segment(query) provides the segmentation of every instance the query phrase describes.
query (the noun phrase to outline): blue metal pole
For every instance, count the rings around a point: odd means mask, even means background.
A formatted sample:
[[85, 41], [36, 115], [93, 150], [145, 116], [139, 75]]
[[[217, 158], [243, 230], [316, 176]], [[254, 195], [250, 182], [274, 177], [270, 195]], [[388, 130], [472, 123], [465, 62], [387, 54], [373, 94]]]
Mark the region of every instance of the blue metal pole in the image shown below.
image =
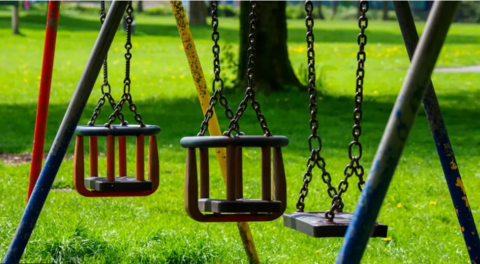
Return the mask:
[[349, 264], [359, 263], [365, 250], [371, 232], [399, 160], [401, 156], [421, 103], [428, 86], [437, 59], [459, 3], [452, 1], [441, 1], [435, 3], [427, 22], [424, 32], [415, 53], [404, 83], [397, 99], [378, 149], [367, 181], [348, 229], [336, 263]]
[[124, 1], [114, 1], [112, 4], [102, 28], [97, 39], [78, 85], [55, 138], [44, 166], [40, 174], [39, 179], [36, 185], [11, 243], [4, 258], [3, 263], [19, 263], [48, 195], [59, 168], [63, 160], [70, 141], [90, 95], [101, 67], [103, 61], [106, 56], [119, 25], [128, 2]]
[[[468, 200], [461, 178], [458, 167], [448, 135], [446, 127], [434, 89], [433, 84], [430, 82], [423, 100], [424, 109], [428, 119], [431, 131], [437, 150], [456, 213], [470, 258], [472, 263], [478, 263], [480, 259], [480, 241]], [[403, 37], [409, 58], [412, 59], [414, 53], [418, 42], [418, 35], [413, 17], [410, 8], [409, 3], [405, 1], [394, 1], [393, 3], [399, 24]]]

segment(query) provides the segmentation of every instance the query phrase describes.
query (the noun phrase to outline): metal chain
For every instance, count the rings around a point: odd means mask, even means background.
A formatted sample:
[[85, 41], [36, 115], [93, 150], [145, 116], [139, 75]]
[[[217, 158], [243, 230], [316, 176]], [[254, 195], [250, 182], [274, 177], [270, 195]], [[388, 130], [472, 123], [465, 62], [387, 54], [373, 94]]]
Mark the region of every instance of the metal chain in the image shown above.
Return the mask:
[[[116, 103], [111, 94], [111, 87], [108, 80], [108, 71], [107, 56], [103, 62], [103, 84], [101, 85], [101, 89], [102, 95], [99, 99], [97, 105], [94, 110], [91, 118], [88, 123], [89, 126], [94, 126], [97, 118], [100, 115], [102, 106], [104, 105], [107, 98], [113, 110], [115, 109]], [[103, 25], [106, 16], [105, 5], [105, 1], [101, 1], [100, 4], [101, 5], [100, 20], [101, 24]], [[123, 116], [119, 118], [123, 125], [125, 122]], [[104, 90], [107, 88], [107, 91]]]
[[126, 26], [127, 38], [125, 46], [126, 50], [125, 56], [126, 62], [126, 66], [124, 84], [124, 91], [122, 97], [120, 101], [116, 106], [114, 112], [110, 115], [108, 123], [104, 124], [108, 128], [116, 119], [118, 115], [119, 118], [123, 118], [122, 109], [125, 102], [128, 102], [130, 111], [134, 113], [134, 117], [137, 122], [140, 126], [144, 127], [145, 125], [143, 122], [141, 115], [137, 111], [137, 107], [134, 103], [130, 91], [131, 82], [130, 75], [130, 67], [132, 55], [131, 50], [133, 46], [131, 42], [132, 28], [133, 17], [132, 14], [133, 12], [132, 1], [129, 1], [126, 11], [127, 15], [125, 19], [126, 21]]
[[251, 11], [249, 15], [250, 22], [248, 39], [249, 45], [247, 52], [248, 57], [247, 70], [247, 87], [244, 98], [241, 102], [235, 114], [235, 117], [231, 120], [229, 126], [229, 130], [224, 133], [230, 137], [232, 130], [239, 130], [239, 120], [243, 114], [247, 107], [248, 101], [251, 100], [251, 105], [256, 112], [257, 118], [263, 131], [265, 136], [270, 136], [272, 135], [267, 125], [266, 119], [261, 112], [259, 102], [255, 100], [255, 93], [253, 87], [254, 82], [255, 56], [256, 32], [256, 26], [257, 18], [256, 9], [257, 5], [256, 1], [250, 1], [251, 5]]
[[[308, 65], [308, 81], [309, 85], [308, 92], [309, 96], [310, 128], [312, 132], [308, 139], [309, 149], [311, 154], [307, 161], [307, 169], [303, 176], [303, 186], [301, 187], [296, 207], [298, 212], [303, 212], [305, 207], [305, 199], [308, 194], [308, 186], [311, 181], [313, 176], [312, 171], [316, 165], [322, 172], [322, 181], [328, 186], [327, 193], [332, 199], [337, 195], [337, 191], [331, 182], [331, 177], [326, 168], [326, 164], [324, 159], [321, 155], [322, 144], [321, 139], [317, 132], [319, 124], [317, 117], [318, 108], [317, 103], [317, 92], [315, 84], [316, 79], [315, 64], [314, 36], [313, 29], [314, 23], [313, 14], [313, 3], [309, 0], [305, 1], [305, 10], [307, 14], [305, 21], [307, 30], [306, 36]], [[334, 217], [334, 210], [330, 210], [324, 215], [328, 220], [333, 221]], [[316, 147], [312, 146], [315, 141], [316, 143]]]
[[354, 123], [352, 130], [353, 140], [349, 145], [348, 152], [350, 162], [346, 167], [344, 171], [345, 178], [338, 184], [338, 195], [335, 196], [332, 201], [332, 208], [337, 208], [343, 203], [342, 200], [341, 195], [347, 191], [349, 185], [348, 182], [348, 178], [354, 174], [359, 178], [358, 187], [362, 192], [362, 187], [365, 182], [363, 178], [364, 174], [364, 169], [360, 162], [362, 155], [362, 146], [359, 140], [361, 135], [362, 106], [363, 98], [363, 87], [365, 74], [364, 65], [366, 58], [365, 47], [367, 43], [367, 38], [365, 31], [368, 26], [368, 21], [366, 14], [369, 8], [368, 1], [359, 1], [359, 6], [360, 15], [358, 23], [360, 30], [357, 40], [359, 46], [359, 50], [357, 54], [357, 60], [358, 64], [356, 72], [356, 82], [355, 107], [353, 115]]
[[[205, 113], [205, 117], [201, 125], [200, 131], [197, 136], [203, 136], [208, 129], [208, 124], [214, 113], [213, 110], [218, 101], [220, 101], [220, 103], [225, 109], [225, 116], [230, 120], [234, 117], [233, 111], [229, 108], [227, 98], [223, 93], [224, 87], [224, 82], [220, 75], [221, 71], [220, 60], [220, 47], [218, 43], [220, 36], [218, 29], [219, 22], [218, 19], [218, 1], [211, 1], [211, 10], [212, 22], [211, 22], [213, 30], [211, 37], [214, 43], [212, 47], [212, 52], [214, 56], [213, 62], [214, 74], [215, 76], [213, 81], [212, 86], [213, 93], [209, 101], [209, 106]], [[219, 84], [220, 88], [216, 90], [217, 83]], [[239, 133], [240, 133], [238, 129], [234, 129]]]

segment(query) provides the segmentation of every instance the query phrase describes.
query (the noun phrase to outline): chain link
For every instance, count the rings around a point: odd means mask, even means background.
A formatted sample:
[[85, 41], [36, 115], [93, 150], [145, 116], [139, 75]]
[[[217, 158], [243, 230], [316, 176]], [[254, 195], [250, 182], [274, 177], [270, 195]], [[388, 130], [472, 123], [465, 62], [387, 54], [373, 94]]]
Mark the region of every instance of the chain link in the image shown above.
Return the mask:
[[[303, 212], [305, 207], [305, 199], [308, 194], [308, 186], [311, 181], [313, 176], [312, 172], [315, 167], [317, 167], [321, 170], [323, 182], [328, 186], [327, 191], [328, 195], [333, 199], [337, 194], [337, 189], [331, 184], [332, 180], [330, 175], [326, 168], [326, 164], [324, 159], [321, 155], [322, 144], [320, 136], [318, 134], [318, 129], [319, 123], [317, 117], [318, 108], [317, 103], [317, 92], [315, 84], [316, 79], [315, 64], [314, 37], [313, 29], [314, 23], [313, 14], [313, 3], [308, 0], [305, 3], [305, 10], [307, 14], [305, 21], [307, 31], [306, 35], [308, 67], [308, 81], [309, 85], [308, 92], [309, 96], [310, 128], [312, 132], [308, 139], [309, 150], [311, 154], [307, 161], [307, 169], [303, 176], [303, 186], [301, 187], [296, 207], [298, 212]], [[328, 220], [333, 221], [335, 208], [325, 213], [325, 216]]]
[[239, 131], [239, 121], [246, 109], [248, 104], [248, 101], [251, 100], [251, 105], [255, 112], [258, 120], [263, 131], [265, 136], [270, 136], [272, 135], [269, 129], [265, 118], [261, 111], [259, 102], [255, 98], [255, 93], [253, 87], [254, 82], [255, 58], [256, 32], [256, 28], [257, 16], [256, 12], [257, 2], [255, 1], [250, 1], [251, 5], [251, 11], [249, 15], [250, 24], [249, 25], [249, 32], [248, 39], [249, 47], [247, 51], [248, 58], [247, 67], [247, 87], [244, 98], [239, 105], [234, 118], [230, 121], [229, 130], [224, 134], [230, 136], [233, 130]]
[[357, 40], [359, 46], [359, 50], [357, 53], [357, 68], [356, 72], [355, 107], [353, 115], [354, 123], [352, 130], [353, 141], [349, 144], [348, 153], [350, 161], [344, 171], [345, 178], [338, 184], [338, 195], [334, 196], [332, 203], [332, 208], [338, 208], [343, 203], [341, 198], [342, 194], [346, 192], [349, 185], [348, 180], [354, 173], [359, 179], [357, 186], [361, 192], [365, 182], [363, 178], [364, 174], [364, 169], [360, 162], [362, 155], [362, 145], [359, 140], [362, 132], [361, 128], [363, 93], [363, 88], [365, 73], [364, 66], [366, 59], [365, 47], [367, 43], [367, 38], [365, 31], [368, 26], [368, 21], [366, 14], [369, 8], [368, 1], [359, 1], [359, 6], [360, 16], [358, 21], [358, 25], [360, 30]]
[[130, 91], [131, 82], [130, 75], [130, 68], [132, 55], [131, 50], [133, 46], [131, 42], [133, 15], [132, 17], [133, 12], [132, 1], [129, 1], [126, 11], [127, 15], [125, 19], [126, 21], [126, 26], [127, 38], [125, 46], [126, 52], [124, 56], [126, 61], [126, 66], [124, 84], [124, 91], [122, 97], [120, 101], [116, 106], [113, 113], [109, 117], [109, 121], [104, 125], [108, 127], [115, 121], [117, 117], [122, 120], [124, 118], [122, 113], [123, 105], [128, 101], [130, 111], [134, 113], [134, 118], [137, 123], [142, 127], [146, 126], [145, 125], [140, 114], [137, 111], [137, 107], [134, 103]]
[[[111, 94], [111, 87], [108, 80], [108, 71], [107, 56], [103, 62], [103, 84], [101, 85], [101, 89], [102, 95], [99, 99], [91, 117], [88, 123], [89, 126], [94, 126], [97, 119], [101, 112], [101, 109], [105, 103], [107, 99], [113, 110], [115, 109], [116, 103]], [[105, 1], [100, 1], [101, 9], [100, 16], [100, 20], [102, 27], [106, 16], [105, 5]], [[126, 122], [123, 117], [124, 116], [118, 117], [123, 124]], [[106, 92], [105, 88], [108, 88]]]
[[[99, 115], [100, 115], [102, 106], [105, 104], [107, 98], [113, 110], [114, 109], [116, 104], [115, 101], [111, 95], [111, 87], [108, 80], [108, 71], [107, 56], [103, 62], [103, 84], [101, 85], [101, 89], [102, 95], [99, 99], [96, 107], [95, 108], [91, 118], [87, 124], [91, 126], [95, 125], [95, 122]], [[100, 20], [102, 27], [106, 16], [105, 6], [105, 2], [101, 0], [100, 5], [101, 5]], [[105, 87], [109, 89], [105, 93]]]
[[[219, 22], [218, 19], [218, 1], [211, 1], [211, 12], [212, 20], [211, 24], [213, 29], [211, 37], [214, 43], [212, 47], [212, 52], [214, 56], [213, 62], [214, 72], [214, 79], [212, 83], [212, 87], [213, 93], [209, 101], [209, 106], [205, 113], [204, 119], [201, 125], [200, 131], [197, 136], [204, 136], [204, 135], [208, 129], [208, 125], [210, 120], [213, 116], [214, 112], [213, 110], [216, 104], [220, 101], [220, 103], [225, 109], [225, 115], [230, 121], [234, 115], [232, 110], [228, 107], [228, 101], [226, 97], [223, 93], [224, 87], [224, 82], [220, 75], [221, 71], [220, 60], [220, 47], [218, 43], [220, 36], [218, 29]], [[239, 133], [241, 132], [237, 129], [234, 129]], [[217, 89], [217, 84], [219, 84], [219, 89]]]

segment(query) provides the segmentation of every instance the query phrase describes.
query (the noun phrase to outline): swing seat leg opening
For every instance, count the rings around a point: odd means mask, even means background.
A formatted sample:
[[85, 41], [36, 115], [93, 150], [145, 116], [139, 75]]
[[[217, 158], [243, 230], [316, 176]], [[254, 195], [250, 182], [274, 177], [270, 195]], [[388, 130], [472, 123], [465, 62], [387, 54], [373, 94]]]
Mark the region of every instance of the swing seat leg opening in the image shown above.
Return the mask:
[[[325, 212], [295, 212], [293, 213], [283, 215], [284, 222], [284, 226], [288, 227], [313, 237], [344, 237], [347, 229], [354, 215], [350, 213], [336, 213], [333, 222], [328, 222], [325, 216]], [[388, 226], [384, 224], [376, 222], [372, 231], [369, 237], [387, 237]]]

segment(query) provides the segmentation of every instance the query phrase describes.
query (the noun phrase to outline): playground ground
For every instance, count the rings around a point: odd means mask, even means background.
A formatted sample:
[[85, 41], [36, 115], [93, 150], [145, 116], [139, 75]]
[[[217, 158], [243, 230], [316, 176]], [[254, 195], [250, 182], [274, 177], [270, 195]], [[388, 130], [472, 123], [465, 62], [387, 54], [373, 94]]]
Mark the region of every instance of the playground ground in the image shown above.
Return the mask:
[[[117, 198], [95, 199], [81, 197], [72, 190], [72, 160], [66, 160], [61, 168], [23, 258], [27, 263], [234, 263], [247, 262], [236, 224], [202, 224], [191, 220], [185, 212], [183, 204], [183, 187], [185, 152], [179, 145], [180, 137], [198, 133], [202, 115], [173, 17], [150, 17], [138, 15], [136, 34], [133, 40], [132, 93], [144, 121], [162, 126], [159, 142], [161, 179], [159, 191], [146, 198]], [[424, 114], [421, 110], [383, 206], [378, 220], [389, 225], [388, 239], [374, 238], [370, 240], [363, 259], [363, 263], [470, 263]], [[0, 153], [19, 154], [31, 151], [44, 36], [45, 20], [43, 14], [23, 14], [21, 27], [23, 36], [10, 35], [9, 12], [0, 12], [0, 81], [2, 129], [0, 136]], [[351, 135], [357, 26], [357, 21], [319, 21], [315, 24], [318, 68], [321, 72], [323, 85], [319, 108], [320, 130], [324, 146], [323, 152], [333, 179], [338, 183], [347, 161], [347, 148]], [[409, 62], [396, 22], [370, 21], [368, 31], [364, 118], [362, 139], [364, 149], [363, 164], [368, 171], [397, 94], [405, 77]], [[474, 217], [480, 219], [479, 143], [480, 77], [479, 73], [435, 72], [433, 79]], [[47, 150], [51, 144], [86, 62], [99, 28], [98, 17], [67, 12], [60, 19], [47, 138]], [[307, 95], [295, 90], [257, 95], [272, 132], [290, 137], [290, 145], [284, 152], [288, 189], [288, 212], [293, 212], [307, 156], [308, 118]], [[315, 239], [283, 227], [283, 220], [250, 224], [261, 263], [333, 263], [342, 243], [342, 238]], [[11, 165], [0, 161], [0, 255], [5, 254], [25, 206], [29, 171], [29, 163]], [[477, 25], [453, 24], [437, 65], [442, 68], [480, 65], [480, 32]], [[114, 96], [119, 98], [124, 69], [123, 52], [124, 35], [119, 31], [109, 54], [110, 78]], [[302, 20], [290, 20], [289, 25], [290, 58], [296, 70], [305, 63], [304, 24]], [[258, 152], [245, 151], [245, 195], [251, 197], [260, 195]], [[191, 27], [207, 78], [212, 80], [210, 27]], [[326, 210], [329, 204], [325, 187], [320, 178], [315, 177], [307, 199], [307, 210]], [[222, 44], [232, 42], [234, 52], [238, 46], [238, 20], [223, 19], [220, 24]], [[261, 133], [253, 113], [250, 109], [242, 120], [242, 129], [248, 134]], [[224, 185], [217, 168], [211, 185], [212, 196], [224, 197]], [[347, 211], [353, 211], [359, 193], [354, 182], [345, 197]], [[81, 122], [86, 123], [100, 93], [95, 88]], [[133, 144], [130, 144], [128, 171], [133, 173], [134, 163]], [[229, 105], [237, 107], [241, 94], [232, 94]], [[104, 158], [100, 158], [100, 170], [105, 169]], [[106, 109], [99, 119], [104, 121], [107, 117]], [[220, 118], [221, 126], [226, 127], [226, 119]], [[73, 143], [67, 153], [73, 154]]]

